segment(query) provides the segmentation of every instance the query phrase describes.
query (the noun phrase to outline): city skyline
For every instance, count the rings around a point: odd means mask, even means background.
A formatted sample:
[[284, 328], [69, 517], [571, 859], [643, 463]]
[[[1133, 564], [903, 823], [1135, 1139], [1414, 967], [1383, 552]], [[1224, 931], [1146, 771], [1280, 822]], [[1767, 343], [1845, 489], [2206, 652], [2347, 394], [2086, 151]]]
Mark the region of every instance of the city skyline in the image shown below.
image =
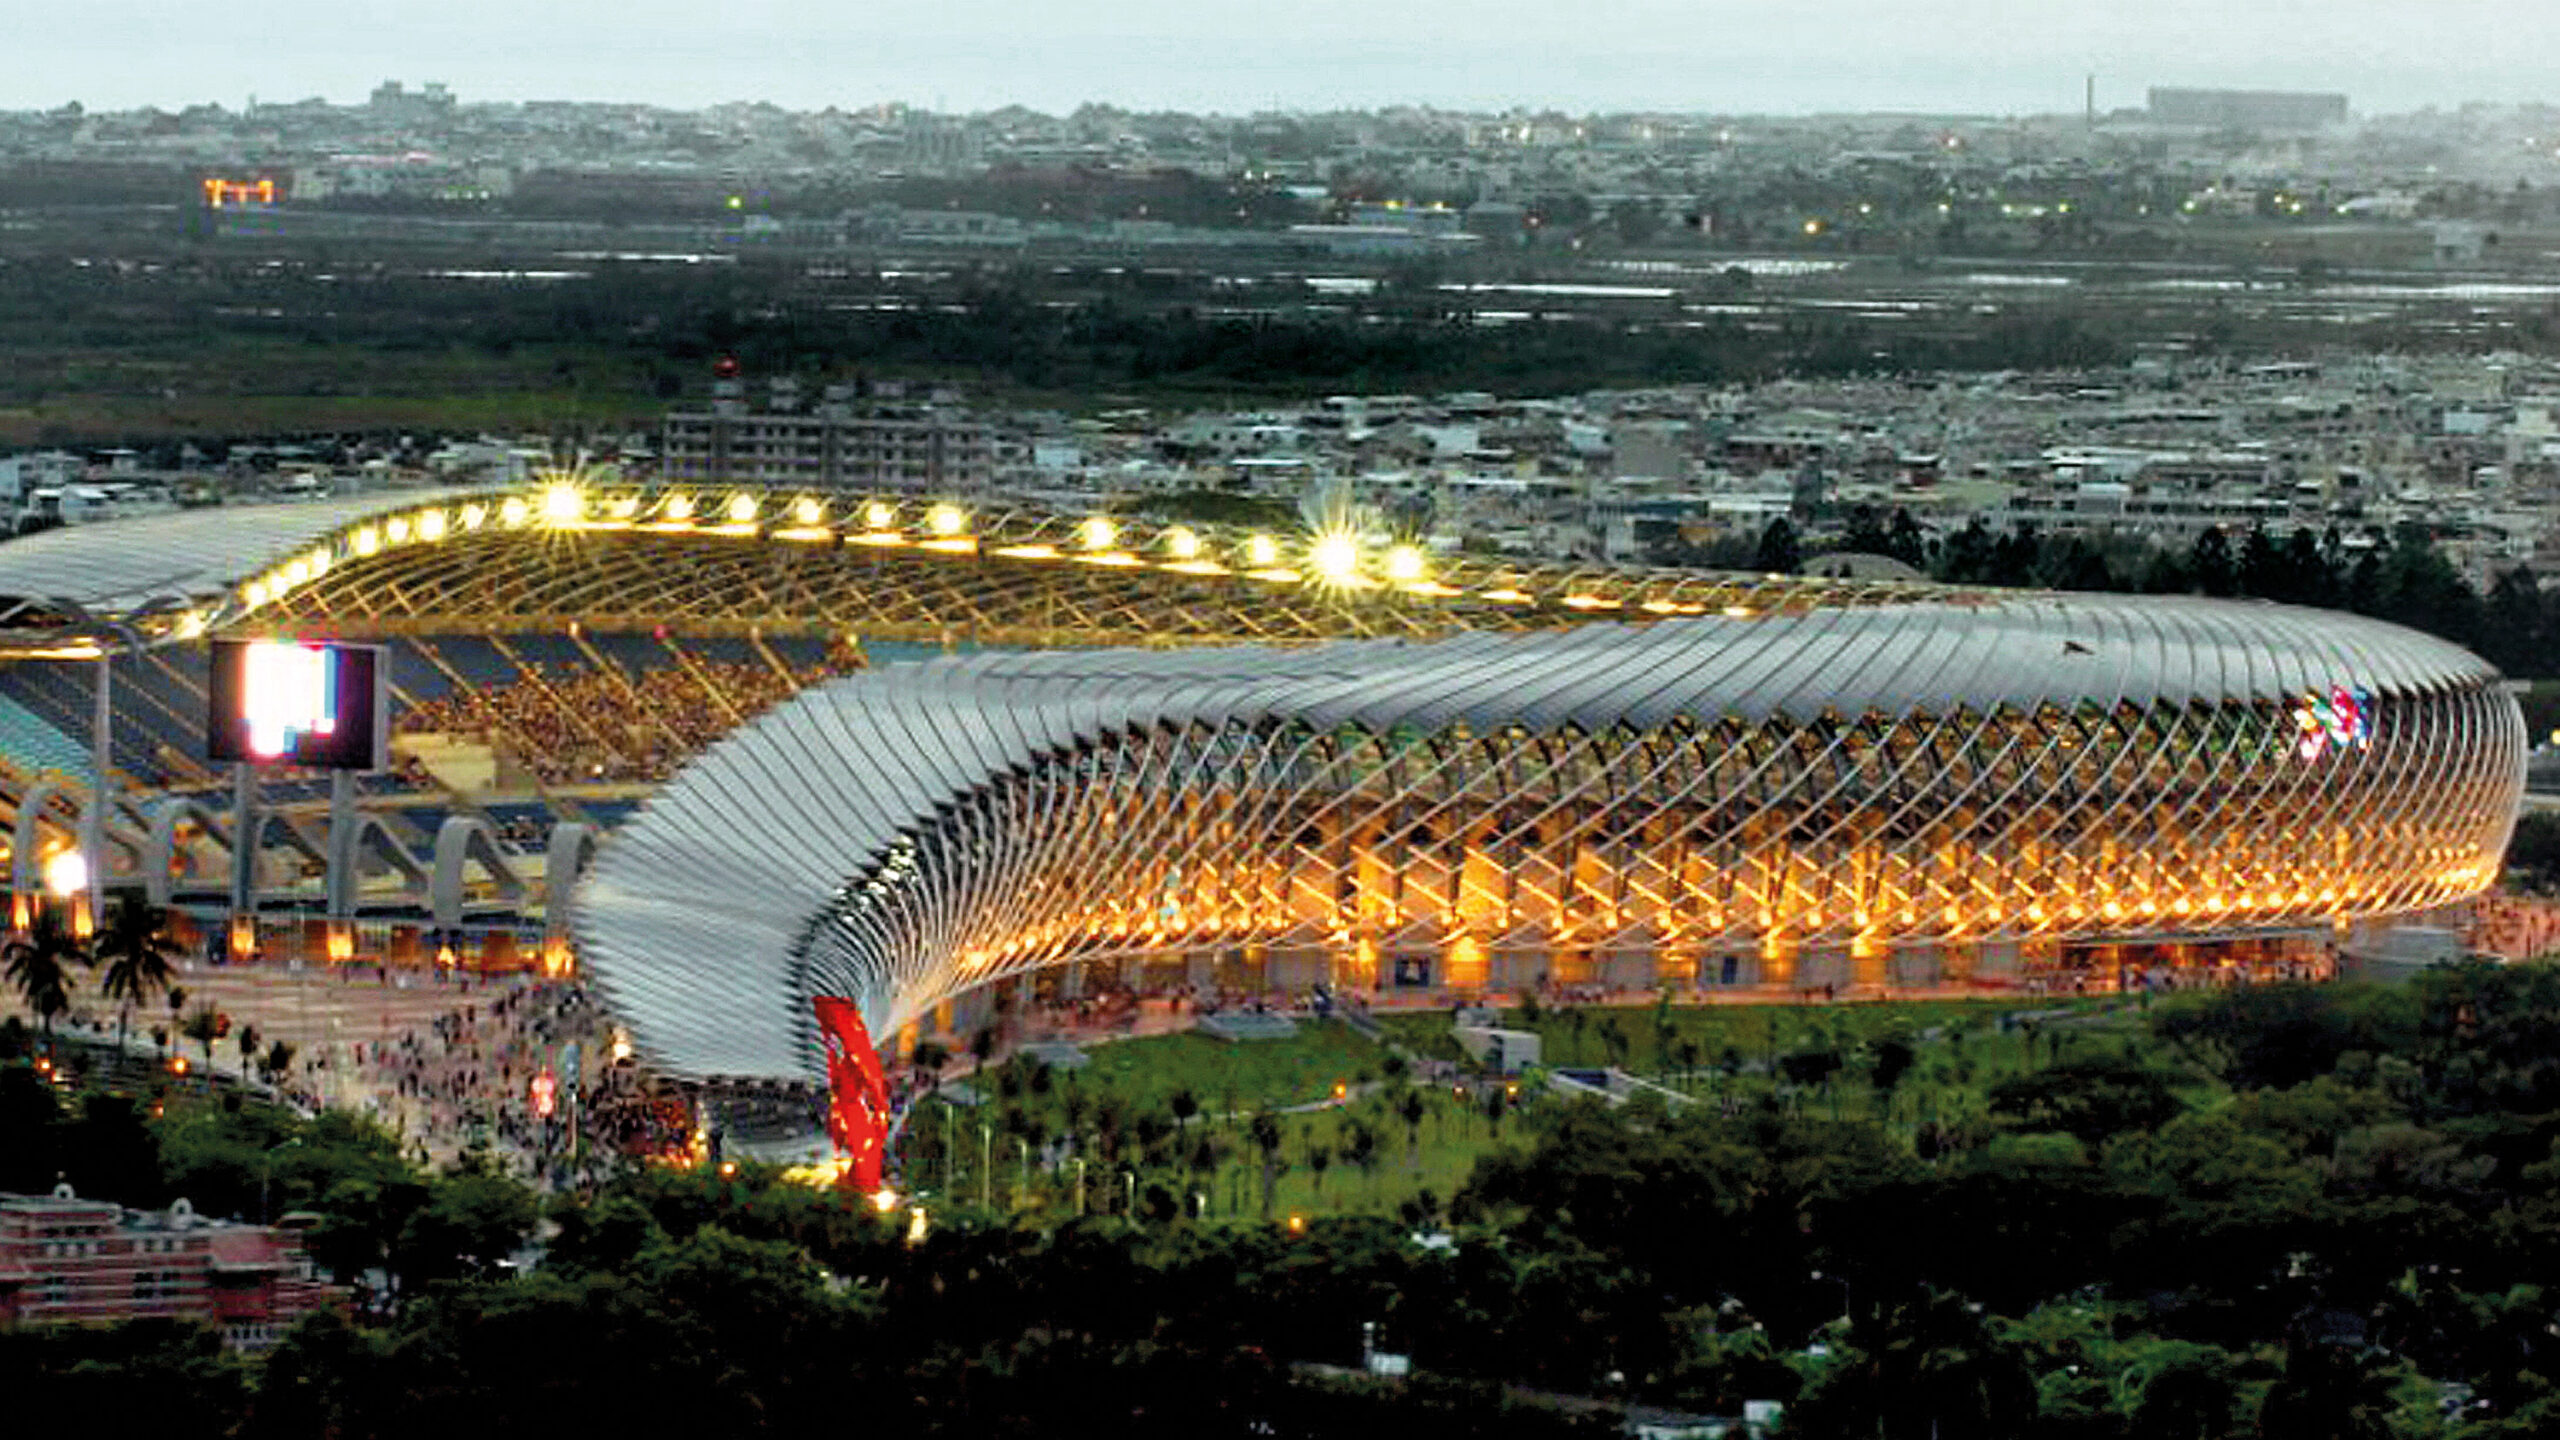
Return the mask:
[[1058, 113], [1085, 103], [1228, 113], [1424, 104], [1456, 109], [1556, 108], [1571, 111], [2050, 113], [2076, 111], [2092, 74], [2102, 110], [2136, 106], [2154, 84], [2346, 91], [2361, 114], [2540, 99], [2560, 61], [2560, 35], [2512, 0], [2209, 3], [2177, 0], [2143, 9], [1987, 0], [1915, 10], [1874, 0], [1845, 0], [1814, 16], [1750, 4], [1679, 5], [1641, 0], [1568, 10], [1507, 0], [1477, 6], [1427, 0], [1384, 15], [1342, 0], [1318, 0], [1290, 11], [1285, 24], [1235, 6], [1200, 12], [1161, 1], [1028, 7], [1005, 0], [886, 7], [859, 17], [810, 17], [769, 0], [746, 0], [715, 13], [653, 0], [607, 7], [585, 0], [534, 9], [467, 0], [441, 7], [329, 5], [307, 0], [179, 6], [160, 0], [105, 0], [68, 14], [0, 0], [0, 13], [24, 39], [0, 108], [241, 106], [247, 99], [358, 101], [385, 77], [443, 81], [465, 100], [592, 100], [691, 106], [755, 100], [803, 110], [894, 102], [965, 112], [1019, 105]]

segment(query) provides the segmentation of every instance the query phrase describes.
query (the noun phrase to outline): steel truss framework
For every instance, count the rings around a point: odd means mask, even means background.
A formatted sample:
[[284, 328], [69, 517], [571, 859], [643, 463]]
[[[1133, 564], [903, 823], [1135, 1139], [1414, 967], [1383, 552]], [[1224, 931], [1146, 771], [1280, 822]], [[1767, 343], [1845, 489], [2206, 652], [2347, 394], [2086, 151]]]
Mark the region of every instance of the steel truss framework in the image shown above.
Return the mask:
[[1460, 630], [1551, 628], [1610, 618], [1655, 618], [1890, 603], [1966, 594], [1928, 585], [1429, 558], [1401, 579], [1374, 545], [1333, 574], [1313, 565], [1307, 541], [1221, 529], [883, 500], [828, 511], [824, 523], [802, 525], [768, 503], [758, 521], [722, 522], [720, 497], [677, 489], [588, 492], [575, 516], [553, 518], [525, 502], [471, 524], [438, 523], [432, 544], [412, 522], [397, 546], [376, 538], [359, 557], [341, 536], [334, 561], [271, 577], [236, 623], [324, 628], [347, 634], [427, 634], [552, 627], [641, 630], [666, 625], [686, 633], [846, 634], [916, 642], [1054, 646], [1300, 643], [1349, 637], [1438, 635]]
[[2379, 622], [2258, 605], [2032, 596], [1586, 626], [1559, 632], [1270, 648], [989, 655], [884, 669], [816, 688], [729, 737], [658, 797], [590, 874], [574, 922], [589, 969], [655, 1060], [677, 1074], [821, 1080], [809, 1001], [850, 996], [884, 1038], [960, 991], [1045, 967], [1219, 946], [1314, 954], [1337, 979], [1370, 982], [1383, 962], [1423, 954], [1457, 987], [1518, 983], [1636, 951], [1666, 980], [1738, 950], [1771, 982], [1822, 956], [1871, 979], [1894, 954], [1927, 953], [1950, 975], [1982, 946], [2079, 940], [2176, 940], [2404, 913], [2474, 893], [2493, 877], [2522, 788], [2522, 721], [2487, 666], [2458, 649]]

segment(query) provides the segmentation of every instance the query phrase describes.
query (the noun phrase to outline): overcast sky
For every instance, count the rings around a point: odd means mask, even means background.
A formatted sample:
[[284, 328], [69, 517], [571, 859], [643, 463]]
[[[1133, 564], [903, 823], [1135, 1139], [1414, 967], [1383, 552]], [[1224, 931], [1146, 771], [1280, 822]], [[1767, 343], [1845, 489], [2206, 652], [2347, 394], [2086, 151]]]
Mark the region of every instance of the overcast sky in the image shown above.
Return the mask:
[[2362, 114], [2483, 100], [2560, 99], [2560, 4], [2552, 0], [1851, 0], [1798, 4], [1756, 0], [1318, 0], [1263, 4], [1211, 0], [77, 0], [0, 0], [0, 109], [50, 107], [76, 98], [94, 109], [364, 96], [380, 79], [443, 80], [465, 99], [631, 99], [684, 106], [756, 98], [803, 109], [891, 100], [970, 111], [1014, 103], [1059, 112], [1086, 101], [1222, 112], [1411, 102], [1470, 108], [1657, 109], [1750, 112], [1907, 109], [2005, 113], [2078, 109], [2084, 74], [2097, 73], [2102, 107], [2137, 105], [2153, 83], [2343, 90]]

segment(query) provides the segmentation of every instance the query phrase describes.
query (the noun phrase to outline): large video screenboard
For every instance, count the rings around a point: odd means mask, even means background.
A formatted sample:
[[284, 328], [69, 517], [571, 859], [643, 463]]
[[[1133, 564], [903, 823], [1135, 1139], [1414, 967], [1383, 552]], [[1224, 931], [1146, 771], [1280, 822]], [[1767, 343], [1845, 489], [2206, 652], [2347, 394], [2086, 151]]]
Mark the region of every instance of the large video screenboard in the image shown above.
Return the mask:
[[208, 754], [213, 761], [350, 770], [379, 770], [387, 766], [389, 733], [387, 665], [382, 647], [324, 641], [214, 640], [209, 690]]

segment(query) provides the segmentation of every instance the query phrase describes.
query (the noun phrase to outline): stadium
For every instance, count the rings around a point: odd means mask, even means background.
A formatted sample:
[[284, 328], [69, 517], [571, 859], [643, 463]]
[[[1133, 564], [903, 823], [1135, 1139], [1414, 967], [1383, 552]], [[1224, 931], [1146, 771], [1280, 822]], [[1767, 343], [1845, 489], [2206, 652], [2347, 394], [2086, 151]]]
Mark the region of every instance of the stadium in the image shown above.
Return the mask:
[[[557, 480], [525, 490], [410, 492], [290, 506], [221, 508], [36, 536], [0, 549], [0, 795], [15, 811], [12, 883], [22, 912], [66, 849], [93, 862], [68, 890], [138, 883], [231, 951], [582, 971], [662, 1072], [695, 1079], [825, 1080], [813, 1001], [844, 998], [881, 1039], [963, 1028], [971, 999], [1014, 979], [1058, 995], [1108, 981], [1251, 994], [1325, 987], [1446, 997], [1544, 984], [1796, 994], [2072, 983], [2110, 989], [2138, 973], [2312, 964], [2351, 927], [2428, 913], [2492, 883], [2523, 785], [2523, 723], [2489, 666], [2455, 647], [2374, 620], [2256, 604], [1956, 590], [1920, 584], [1620, 570], [1432, 556], [1344, 532], [1294, 536], [934, 502]], [[247, 787], [203, 761], [209, 639], [246, 634], [376, 641], [389, 657], [397, 764], [346, 784], [285, 771]]]

